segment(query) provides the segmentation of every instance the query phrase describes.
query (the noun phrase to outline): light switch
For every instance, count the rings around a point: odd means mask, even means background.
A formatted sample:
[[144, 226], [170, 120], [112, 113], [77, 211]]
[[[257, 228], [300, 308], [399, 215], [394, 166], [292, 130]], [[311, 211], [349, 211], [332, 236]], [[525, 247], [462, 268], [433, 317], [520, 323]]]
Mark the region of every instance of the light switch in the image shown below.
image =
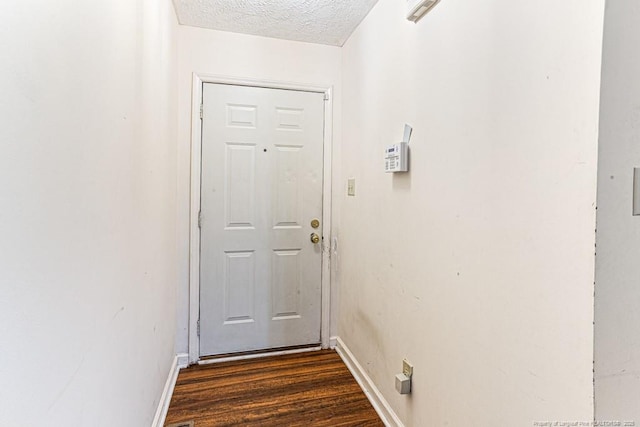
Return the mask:
[[348, 196], [355, 196], [355, 178], [349, 178], [348, 181]]

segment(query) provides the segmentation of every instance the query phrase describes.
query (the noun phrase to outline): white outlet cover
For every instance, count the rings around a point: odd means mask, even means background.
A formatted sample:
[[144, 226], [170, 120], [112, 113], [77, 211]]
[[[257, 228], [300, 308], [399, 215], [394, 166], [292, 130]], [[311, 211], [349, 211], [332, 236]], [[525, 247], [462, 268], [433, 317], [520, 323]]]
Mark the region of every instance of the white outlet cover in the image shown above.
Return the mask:
[[413, 365], [405, 359], [403, 361], [403, 374], [407, 376], [408, 377], [412, 377], [413, 371]]

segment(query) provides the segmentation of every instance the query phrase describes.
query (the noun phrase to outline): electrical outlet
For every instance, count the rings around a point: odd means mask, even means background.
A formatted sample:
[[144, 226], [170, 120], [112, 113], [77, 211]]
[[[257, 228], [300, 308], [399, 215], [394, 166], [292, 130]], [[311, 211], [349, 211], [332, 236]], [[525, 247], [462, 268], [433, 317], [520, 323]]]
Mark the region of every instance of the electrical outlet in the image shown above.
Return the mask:
[[403, 361], [403, 374], [410, 378], [412, 377], [413, 371], [413, 365], [410, 363], [405, 359]]

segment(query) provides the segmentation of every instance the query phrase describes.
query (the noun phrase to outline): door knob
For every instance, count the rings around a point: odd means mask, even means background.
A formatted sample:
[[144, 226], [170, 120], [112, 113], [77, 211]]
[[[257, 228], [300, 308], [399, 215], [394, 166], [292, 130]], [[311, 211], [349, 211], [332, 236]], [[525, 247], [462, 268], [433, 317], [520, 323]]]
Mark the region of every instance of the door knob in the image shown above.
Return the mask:
[[315, 244], [319, 243], [320, 239], [320, 237], [319, 235], [315, 233], [311, 233], [310, 238], [311, 242]]

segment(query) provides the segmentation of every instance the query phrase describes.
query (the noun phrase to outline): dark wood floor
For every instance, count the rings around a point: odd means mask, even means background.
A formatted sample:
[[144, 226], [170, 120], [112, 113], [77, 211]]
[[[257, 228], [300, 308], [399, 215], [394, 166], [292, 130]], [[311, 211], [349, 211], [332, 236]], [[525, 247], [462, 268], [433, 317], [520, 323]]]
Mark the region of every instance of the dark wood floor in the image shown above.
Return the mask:
[[171, 402], [165, 425], [194, 421], [194, 427], [221, 426], [384, 426], [375, 411], [339, 356], [334, 351], [327, 350], [297, 354], [190, 367], [180, 372]]

